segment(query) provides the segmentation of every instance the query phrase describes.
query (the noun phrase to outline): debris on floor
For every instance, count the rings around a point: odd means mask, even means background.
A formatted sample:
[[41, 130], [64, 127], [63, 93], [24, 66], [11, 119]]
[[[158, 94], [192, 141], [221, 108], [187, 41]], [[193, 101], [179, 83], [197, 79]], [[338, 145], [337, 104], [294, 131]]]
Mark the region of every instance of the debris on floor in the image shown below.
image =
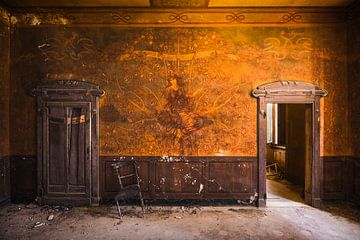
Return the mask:
[[255, 205], [257, 201], [258, 197], [258, 193], [256, 192], [255, 191], [254, 195], [250, 196], [250, 199], [248, 201], [242, 200], [237, 200], [237, 203], [241, 205]]
[[48, 221], [52, 221], [54, 219], [54, 215], [52, 214], [50, 214], [47, 219]]
[[36, 222], [34, 226], [34, 228], [40, 227], [46, 225], [46, 223], [42, 222]]
[[[146, 205], [145, 218], [140, 218], [135, 214], [140, 210], [139, 206], [127, 205], [123, 206], [124, 217], [121, 223], [117, 218], [116, 206], [112, 204], [104, 205], [97, 207], [78, 207], [74, 208], [51, 206], [28, 206], [21, 204], [10, 204], [0, 209], [0, 230], [0, 239], [60, 239], [145, 239], [149, 238], [162, 240], [183, 239], [207, 239], [211, 240], [226, 239], [236, 239], [240, 235], [247, 239], [344, 239], [356, 239], [360, 234], [360, 219], [348, 218], [349, 215], [354, 216], [357, 212], [360, 216], [360, 210], [349, 206], [347, 214], [338, 215], [342, 210], [340, 205], [331, 205], [324, 211], [310, 207], [285, 207], [258, 208], [253, 206], [225, 205], [214, 206], [188, 205], [172, 206]], [[16, 210], [21, 208], [21, 214]]]
[[[236, 239], [240, 236], [246, 239], [356, 239], [360, 234], [360, 219], [355, 220], [348, 217], [360, 213], [359, 209], [349, 207], [347, 213], [337, 214], [343, 210], [340, 205], [331, 205], [324, 211], [310, 207], [277, 207], [259, 208], [252, 206], [227, 205], [217, 206], [190, 206], [186, 205], [174, 206], [165, 206], [147, 205], [144, 219], [135, 216], [141, 207], [129, 205], [124, 206], [124, 216], [121, 222], [116, 218], [117, 214], [116, 206], [108, 204], [97, 207], [80, 207], [72, 208], [67, 211], [56, 211], [60, 207], [41, 206], [27, 208], [24, 204], [10, 204], [0, 208], [0, 230], [0, 239], [37, 239], [41, 240], [56, 239], [155, 239], [165, 240], [188, 239], [192, 240], [199, 239], [217, 240], [222, 239]], [[20, 214], [16, 212], [18, 208], [22, 209]]]

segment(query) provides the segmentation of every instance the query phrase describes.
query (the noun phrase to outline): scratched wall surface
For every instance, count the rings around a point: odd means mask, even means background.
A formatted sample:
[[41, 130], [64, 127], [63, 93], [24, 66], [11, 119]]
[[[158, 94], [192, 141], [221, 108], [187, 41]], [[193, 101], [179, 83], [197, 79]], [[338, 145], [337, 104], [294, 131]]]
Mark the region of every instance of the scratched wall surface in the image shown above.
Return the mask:
[[[359, 142], [360, 136], [360, 94], [359, 96], [360, 88], [360, 17], [356, 17], [358, 18], [352, 21], [349, 30], [349, 73], [349, 89], [351, 108], [350, 106], [351, 116], [351, 136], [352, 144], [353, 156], [360, 157], [360, 146]], [[360, 8], [359, 6], [355, 16], [359, 16], [360, 12]]]
[[9, 98], [10, 78], [10, 34], [8, 13], [0, 7], [0, 69], [0, 156], [10, 155], [9, 134], [9, 104], [10, 96]]
[[35, 101], [27, 95], [28, 90], [46, 78], [78, 78], [99, 84], [106, 92], [100, 103], [100, 147], [101, 155], [202, 155], [253, 156], [257, 154], [256, 138], [257, 130], [256, 119], [257, 104], [256, 99], [250, 96], [251, 90], [262, 84], [280, 80], [296, 80], [314, 83], [328, 90], [329, 94], [322, 102], [322, 155], [344, 155], [350, 152], [348, 145], [349, 128], [344, 119], [348, 115], [346, 63], [346, 28], [338, 24], [331, 27], [320, 26], [314, 27], [281, 27], [211, 28], [171, 27], [155, 28], [67, 27], [18, 27], [13, 34], [12, 102], [13, 108], [11, 113], [13, 154], [36, 154], [35, 131]]

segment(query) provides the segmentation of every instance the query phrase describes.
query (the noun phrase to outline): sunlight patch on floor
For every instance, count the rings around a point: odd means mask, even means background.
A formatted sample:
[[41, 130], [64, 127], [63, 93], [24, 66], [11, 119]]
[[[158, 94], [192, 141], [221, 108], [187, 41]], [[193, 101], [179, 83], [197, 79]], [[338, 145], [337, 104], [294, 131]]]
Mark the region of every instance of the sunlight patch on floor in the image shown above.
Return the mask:
[[296, 186], [285, 180], [276, 180], [268, 179], [266, 180], [267, 188], [267, 201], [266, 203], [267, 207], [305, 207], [309, 205], [306, 205], [303, 198], [301, 198], [301, 193], [302, 189], [300, 187]]

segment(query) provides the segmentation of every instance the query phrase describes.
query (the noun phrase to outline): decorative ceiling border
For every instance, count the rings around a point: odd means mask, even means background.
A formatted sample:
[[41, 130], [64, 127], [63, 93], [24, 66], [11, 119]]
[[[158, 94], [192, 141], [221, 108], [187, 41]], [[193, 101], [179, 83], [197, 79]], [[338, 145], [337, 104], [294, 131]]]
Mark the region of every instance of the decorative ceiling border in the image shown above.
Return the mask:
[[342, 23], [347, 21], [347, 12], [336, 10], [322, 11], [318, 9], [311, 10], [301, 9], [288, 9], [276, 10], [266, 9], [262, 10], [256, 9], [230, 9], [208, 10], [187, 10], [179, 11], [179, 9], [148, 10], [130, 9], [114, 9], [116, 10], [82, 11], [62, 11], [14, 12], [12, 18], [12, 23], [19, 26], [24, 25], [56, 25], [60, 24], [67, 25], [107, 25], [130, 26], [170, 26], [175, 25], [179, 26], [214, 25], [234, 26], [272, 24], [327, 24]]

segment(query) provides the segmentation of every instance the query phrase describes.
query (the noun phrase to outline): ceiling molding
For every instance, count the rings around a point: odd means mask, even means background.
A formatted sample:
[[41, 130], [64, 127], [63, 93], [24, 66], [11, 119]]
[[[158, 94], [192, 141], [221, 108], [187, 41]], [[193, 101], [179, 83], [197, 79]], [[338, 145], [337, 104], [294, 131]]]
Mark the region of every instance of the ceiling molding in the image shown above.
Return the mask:
[[263, 9], [246, 8], [240, 9], [204, 9], [206, 10], [186, 9], [182, 10], [176, 9], [156, 9], [152, 10], [146, 9], [119, 9], [102, 9], [82, 11], [62, 11], [22, 12], [13, 13], [13, 21], [17, 26], [26, 25], [34, 26], [45, 25], [89, 25], [136, 26], [196, 26], [201, 25], [212, 26], [216, 25], [229, 26], [266, 25], [271, 24], [282, 25], [289, 24], [293, 25], [310, 24], [334, 24], [347, 22], [347, 12], [338, 10], [300, 9], [271, 9], [267, 8]]
[[126, 0], [0, 0], [12, 8], [28, 8], [39, 7], [44, 8], [70, 7], [78, 8], [87, 7], [134, 7], [167, 8], [216, 8], [259, 7], [347, 7], [358, 0], [278, 0], [263, 0], [259, 1], [253, 0], [130, 0], [132, 1]]
[[209, 0], [209, 7], [240, 7], [238, 6], [247, 7], [281, 7], [279, 8], [286, 7], [346, 7], [356, 0], [263, 0], [259, 1], [251, 0]]
[[93, 8], [102, 7], [140, 7], [140, 8], [144, 7], [149, 8], [150, 6], [150, 0], [109, 0], [1, 0], [13, 9], [20, 8], [78, 8], [89, 7]]

